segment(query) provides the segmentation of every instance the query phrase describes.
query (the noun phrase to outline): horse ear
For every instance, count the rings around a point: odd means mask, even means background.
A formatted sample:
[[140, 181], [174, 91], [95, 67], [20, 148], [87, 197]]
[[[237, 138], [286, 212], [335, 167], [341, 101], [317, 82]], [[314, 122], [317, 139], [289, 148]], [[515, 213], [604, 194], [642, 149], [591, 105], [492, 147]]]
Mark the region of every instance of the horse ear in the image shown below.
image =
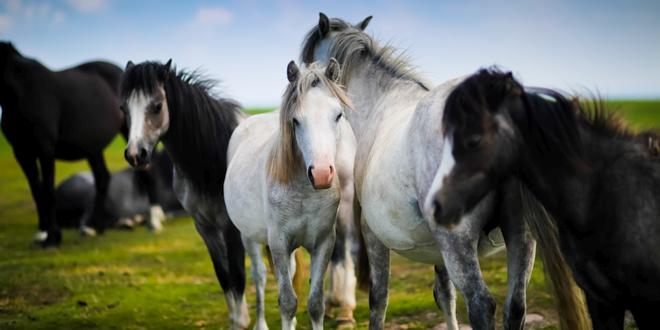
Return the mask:
[[124, 71], [126, 71], [132, 68], [133, 66], [134, 68], [134, 63], [130, 60], [129, 60], [126, 65]]
[[172, 63], [172, 59], [170, 58], [165, 64], [163, 67], [163, 69], [162, 76], [163, 80], [167, 80], [169, 77], [169, 76], [171, 69]]
[[338, 82], [340, 74], [340, 66], [338, 62], [337, 62], [335, 58], [331, 58], [326, 68], [325, 74], [330, 80], [336, 83]]
[[354, 27], [363, 31], [364, 31], [370, 22], [373, 17], [373, 16], [370, 15], [360, 22], [355, 25]]
[[319, 13], [319, 20], [318, 27], [321, 38], [323, 38], [329, 33], [330, 29], [330, 24], [329, 19], [323, 12]]
[[288, 63], [287, 70], [287, 77], [289, 82], [292, 83], [296, 81], [298, 77], [299, 73], [299, 70], [297, 66], [293, 60]]
[[509, 95], [520, 96], [522, 95], [522, 87], [519, 82], [515, 79], [511, 71], [505, 74], [505, 87], [506, 91]]

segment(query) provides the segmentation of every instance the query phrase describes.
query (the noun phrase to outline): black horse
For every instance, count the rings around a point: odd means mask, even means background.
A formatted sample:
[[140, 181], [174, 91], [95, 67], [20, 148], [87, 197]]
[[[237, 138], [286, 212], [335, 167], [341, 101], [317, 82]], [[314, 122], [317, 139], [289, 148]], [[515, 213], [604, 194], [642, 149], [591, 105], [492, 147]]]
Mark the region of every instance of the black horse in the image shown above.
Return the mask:
[[174, 191], [184, 208], [193, 216], [197, 230], [204, 240], [211, 257], [217, 277], [224, 291], [232, 329], [245, 328], [249, 325], [249, 317], [244, 293], [245, 285], [245, 252], [240, 233], [230, 220], [225, 207], [223, 195], [223, 184], [227, 166], [226, 154], [230, 137], [243, 115], [238, 104], [230, 100], [214, 97], [212, 93], [213, 82], [202, 78], [198, 75], [175, 70], [170, 63], [164, 64], [147, 62], [136, 65], [129, 61], [122, 77], [120, 91], [122, 108], [126, 115], [130, 131], [125, 157], [132, 166], [141, 167], [147, 166], [151, 161], [153, 151], [158, 141], [162, 141], [174, 164]]
[[443, 121], [447, 141], [453, 149], [451, 155], [455, 164], [444, 180], [443, 187], [436, 193], [436, 220], [442, 225], [453, 225], [463, 211], [470, 210], [494, 185], [512, 175], [520, 179], [530, 193], [523, 199], [527, 205], [542, 205], [529, 220], [537, 232], [542, 249], [553, 249], [558, 245], [578, 284], [585, 292], [588, 307], [594, 329], [622, 329], [624, 324], [624, 312], [629, 309], [641, 329], [658, 328], [657, 314], [660, 310], [660, 160], [658, 156], [659, 136], [651, 132], [633, 134], [610, 112], [604, 111], [601, 101], [595, 101], [592, 106], [548, 89], [525, 89], [509, 74], [492, 69], [480, 71], [463, 82], [448, 96]]
[[[153, 157], [152, 164], [148, 170], [137, 170], [133, 168], [128, 168], [111, 174], [105, 206], [117, 222], [114, 226], [130, 227], [146, 220], [149, 227], [156, 232], [160, 229], [160, 223], [166, 215], [171, 216], [177, 216], [182, 213], [183, 209], [176, 197], [172, 188], [172, 163], [166, 152], [160, 151]], [[93, 175], [88, 172], [82, 172], [73, 175], [62, 182], [57, 187], [55, 192], [57, 220], [61, 226], [80, 228], [83, 233], [93, 233], [88, 223], [93, 211], [96, 191]], [[153, 196], [150, 196], [150, 190], [153, 190]]]
[[36, 237], [42, 246], [55, 246], [61, 242], [61, 234], [55, 214], [54, 193], [55, 159], [70, 160], [87, 159], [97, 182], [95, 205], [91, 225], [101, 232], [109, 216], [103, 206], [108, 185], [109, 175], [102, 153], [103, 149], [110, 143], [122, 126], [122, 115], [119, 109], [118, 84], [122, 69], [112, 64], [104, 62], [89, 62], [63, 71], [53, 72], [35, 60], [22, 56], [11, 43], [0, 42], [0, 104], [3, 109], [1, 126], [2, 130], [13, 149], [15, 157], [27, 177], [33, 198], [36, 203], [39, 220], [39, 232]]

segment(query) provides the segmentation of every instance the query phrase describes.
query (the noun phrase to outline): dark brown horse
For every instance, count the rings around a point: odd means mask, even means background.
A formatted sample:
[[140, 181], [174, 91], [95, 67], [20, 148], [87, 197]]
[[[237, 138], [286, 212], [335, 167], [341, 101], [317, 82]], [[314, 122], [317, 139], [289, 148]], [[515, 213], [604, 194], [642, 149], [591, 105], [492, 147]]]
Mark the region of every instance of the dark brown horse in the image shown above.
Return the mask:
[[2, 108], [2, 130], [13, 149], [15, 157], [27, 177], [33, 198], [36, 204], [39, 218], [39, 231], [35, 239], [43, 246], [57, 246], [61, 240], [61, 234], [55, 214], [54, 184], [55, 172], [55, 159], [68, 160], [87, 159], [94, 175], [97, 191], [91, 225], [98, 230], [103, 230], [108, 215], [103, 206], [108, 186], [109, 174], [102, 152], [120, 130], [123, 120], [119, 107], [118, 84], [122, 70], [113, 64], [102, 62], [91, 62], [58, 72], [53, 72], [35, 60], [22, 56], [11, 43], [0, 42], [0, 104]]
[[[576, 282], [584, 291], [594, 329], [624, 329], [624, 311], [631, 311], [640, 329], [657, 329], [660, 304], [660, 160], [657, 154], [659, 136], [651, 131], [640, 134], [631, 132], [614, 116], [605, 110], [598, 100], [593, 108], [550, 89], [526, 89], [509, 74], [492, 69], [482, 70], [468, 78], [453, 90], [446, 101], [443, 123], [449, 166], [440, 189], [435, 192], [435, 216], [439, 224], [451, 227], [487, 193], [500, 182], [512, 176], [518, 178], [526, 188], [522, 190], [524, 204], [534, 206], [534, 214], [526, 218], [537, 235], [543, 252], [546, 270], [554, 278], [561, 274], [562, 280], [553, 279], [553, 287], [567, 286], [571, 272], [560, 274], [552, 268], [565, 260], [569, 265]], [[559, 315], [563, 320], [575, 307], [560, 305]], [[558, 257], [548, 258], [548, 251], [557, 250], [561, 251]], [[574, 321], [567, 328], [579, 328]]]

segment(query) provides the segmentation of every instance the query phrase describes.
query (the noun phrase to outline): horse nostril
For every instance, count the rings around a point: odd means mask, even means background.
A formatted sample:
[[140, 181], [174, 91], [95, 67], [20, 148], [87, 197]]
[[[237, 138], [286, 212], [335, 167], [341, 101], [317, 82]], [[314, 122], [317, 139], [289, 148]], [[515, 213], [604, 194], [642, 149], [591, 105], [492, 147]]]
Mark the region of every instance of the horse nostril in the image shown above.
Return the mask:
[[144, 160], [146, 160], [148, 152], [146, 148], [142, 147], [141, 149], [140, 147], [139, 158], [139, 159]]
[[331, 175], [334, 171], [334, 168], [331, 164], [330, 169], [330, 170]]
[[442, 209], [442, 207], [440, 203], [436, 200], [433, 203], [433, 215], [436, 221], [439, 222], [441, 221]]
[[314, 178], [312, 172], [312, 171], [314, 167], [315, 166], [309, 166], [308, 169], [307, 174], [309, 179], [312, 184], [314, 184]]
[[130, 161], [130, 158], [132, 157], [130, 157], [128, 148], [126, 148], [124, 152], [124, 156], [126, 161]]

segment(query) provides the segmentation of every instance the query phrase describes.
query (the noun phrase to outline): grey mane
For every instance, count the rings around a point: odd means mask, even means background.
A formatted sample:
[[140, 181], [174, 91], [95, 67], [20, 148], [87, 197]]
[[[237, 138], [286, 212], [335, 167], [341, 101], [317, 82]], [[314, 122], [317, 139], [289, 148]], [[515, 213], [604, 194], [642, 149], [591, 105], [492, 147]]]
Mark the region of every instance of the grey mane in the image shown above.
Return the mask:
[[[406, 56], [389, 45], [381, 46], [369, 35], [344, 20], [333, 17], [330, 21], [330, 33], [334, 33], [334, 42], [330, 45], [329, 57], [334, 57], [342, 67], [341, 84], [347, 86], [354, 70], [364, 61], [369, 61], [390, 78], [407, 80], [415, 83], [425, 90], [429, 90], [428, 86], [419, 75]], [[308, 32], [303, 42], [301, 57], [302, 62], [308, 64], [314, 62], [314, 52], [317, 46], [323, 39], [317, 25]]]

